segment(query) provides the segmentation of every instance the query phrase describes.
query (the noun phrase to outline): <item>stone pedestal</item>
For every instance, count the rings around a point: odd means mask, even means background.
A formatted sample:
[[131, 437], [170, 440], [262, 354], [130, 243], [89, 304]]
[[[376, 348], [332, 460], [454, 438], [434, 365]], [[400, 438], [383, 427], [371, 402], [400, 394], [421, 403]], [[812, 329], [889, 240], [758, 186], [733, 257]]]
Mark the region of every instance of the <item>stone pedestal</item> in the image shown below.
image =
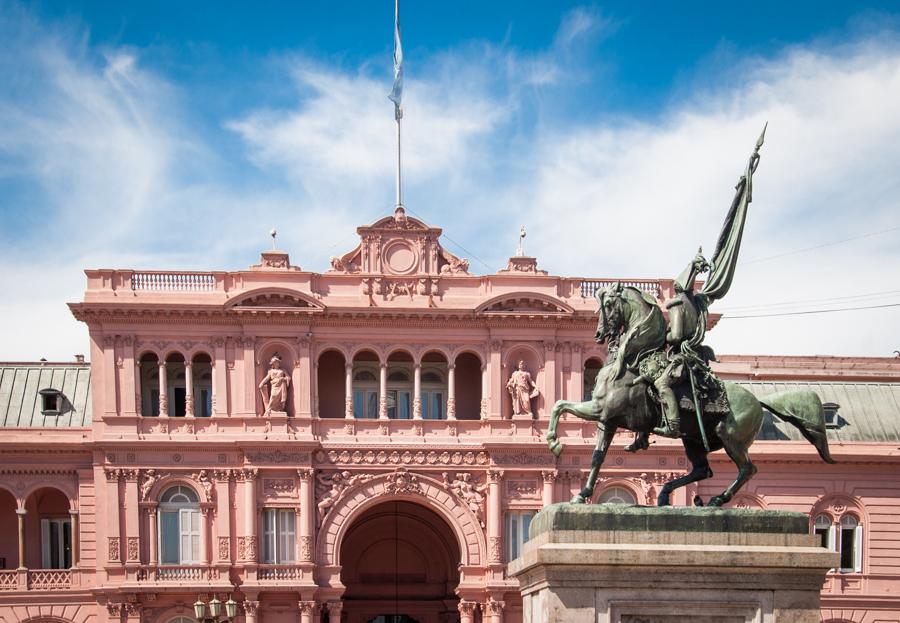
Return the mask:
[[819, 596], [826, 572], [838, 564], [838, 554], [817, 546], [815, 537], [809, 534], [809, 518], [793, 512], [700, 508], [665, 508], [613, 505], [573, 505], [562, 503], [546, 507], [533, 519], [522, 556], [509, 564], [509, 574], [519, 580], [523, 601], [523, 623], [675, 623], [688, 620], [694, 623], [817, 623], [821, 621]]

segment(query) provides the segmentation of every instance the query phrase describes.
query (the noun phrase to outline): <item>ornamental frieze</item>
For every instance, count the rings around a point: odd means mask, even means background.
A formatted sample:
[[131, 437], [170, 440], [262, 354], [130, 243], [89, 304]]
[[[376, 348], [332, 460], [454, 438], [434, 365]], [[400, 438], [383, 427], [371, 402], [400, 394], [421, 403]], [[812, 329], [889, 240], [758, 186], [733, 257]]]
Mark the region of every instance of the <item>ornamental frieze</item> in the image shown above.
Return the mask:
[[556, 458], [551, 453], [539, 454], [520, 453], [516, 454], [496, 454], [492, 455], [493, 464], [500, 465], [555, 465]]
[[332, 450], [328, 451], [320, 450], [313, 455], [316, 463], [344, 464], [349, 465], [416, 465], [459, 466], [463, 465], [476, 466], [486, 466], [489, 462], [488, 454], [482, 451], [455, 451], [395, 450], [391, 451], [385, 450]]
[[244, 455], [249, 462], [260, 464], [281, 464], [290, 463], [295, 464], [308, 463], [310, 460], [310, 454], [305, 452], [284, 452], [280, 450], [270, 451], [248, 452]]

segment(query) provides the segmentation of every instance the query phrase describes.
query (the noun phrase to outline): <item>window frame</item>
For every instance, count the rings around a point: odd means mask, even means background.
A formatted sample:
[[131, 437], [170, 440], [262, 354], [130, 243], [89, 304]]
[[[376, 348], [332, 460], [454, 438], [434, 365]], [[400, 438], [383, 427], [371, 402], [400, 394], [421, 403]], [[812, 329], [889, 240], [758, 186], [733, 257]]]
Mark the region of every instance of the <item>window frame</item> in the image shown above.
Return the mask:
[[[41, 522], [41, 541], [42, 569], [69, 569], [73, 567], [72, 554], [72, 530], [71, 517], [42, 517]], [[56, 553], [60, 566], [53, 566], [52, 559], [53, 549], [57, 549]], [[50, 526], [57, 526], [56, 533], [57, 544], [53, 548], [53, 533]]]
[[[637, 497], [631, 489], [621, 484], [610, 484], [603, 489], [597, 499], [597, 504], [617, 504], [626, 505], [630, 504], [634, 505], [638, 504]], [[619, 499], [623, 499], [618, 492], [625, 492], [629, 497], [631, 501], [603, 501], [603, 498], [608, 494], [614, 494]]]
[[[182, 484], [174, 484], [164, 490], [161, 495], [156, 519], [157, 523], [157, 552], [160, 566], [179, 566], [194, 565], [200, 563], [203, 557], [202, 552], [204, 545], [202, 538], [203, 531], [201, 523], [204, 519], [201, 512], [199, 495], [189, 486]], [[177, 528], [173, 536], [176, 540], [178, 562], [173, 562], [165, 559], [166, 550], [164, 546], [165, 539], [168, 533], [165, 527], [164, 515], [175, 515]], [[188, 501], [162, 501], [174, 488], [179, 490], [172, 497], [180, 495], [188, 499]], [[184, 548], [184, 539], [188, 540], [190, 552], [185, 553]], [[184, 494], [182, 490], [190, 492], [194, 499], [190, 500], [188, 495]], [[196, 557], [193, 549], [196, 543]], [[196, 517], [196, 529], [194, 529], [194, 521]]]
[[[263, 528], [261, 560], [262, 564], [277, 565], [289, 565], [296, 564], [297, 528], [296, 510], [291, 508], [267, 507], [262, 510], [262, 524]], [[289, 521], [282, 522], [282, 518], [289, 518]]]
[[531, 509], [506, 510], [504, 521], [504, 545], [506, 562], [508, 563], [520, 556], [525, 543], [527, 540], [527, 534], [532, 520], [538, 511]]

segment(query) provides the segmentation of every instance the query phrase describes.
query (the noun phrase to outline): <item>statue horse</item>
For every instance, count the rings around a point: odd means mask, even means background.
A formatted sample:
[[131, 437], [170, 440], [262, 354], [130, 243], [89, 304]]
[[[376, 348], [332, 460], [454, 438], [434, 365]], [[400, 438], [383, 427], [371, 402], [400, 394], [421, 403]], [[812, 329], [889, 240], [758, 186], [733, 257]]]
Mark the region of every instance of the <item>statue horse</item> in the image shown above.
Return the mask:
[[[585, 402], [557, 401], [552, 410], [547, 435], [549, 449], [558, 457], [564, 446], [557, 440], [557, 425], [561, 415], [568, 413], [585, 420], [598, 422], [598, 436], [586, 485], [570, 502], [583, 503], [592, 497], [597, 477], [616, 431], [622, 428], [637, 433], [636, 445], [642, 440], [645, 448], [648, 434], [660, 423], [662, 411], [648, 393], [648, 386], [639, 377], [637, 365], [644, 356], [665, 347], [665, 320], [654, 298], [636, 288], [615, 284], [596, 294], [600, 304], [596, 341], [601, 344], [609, 340], [612, 344], [610, 358], [598, 373], [590, 401]], [[727, 398], [728, 410], [724, 416], [702, 415], [710, 453], [723, 448], [738, 469], [738, 475], [727, 489], [709, 500], [708, 506], [720, 506], [730, 501], [738, 491], [757, 471], [747, 451], [760, 432], [763, 421], [763, 406], [781, 419], [795, 426], [816, 449], [824, 462], [835, 463], [829, 452], [821, 401], [813, 391], [802, 390], [781, 392], [758, 399], [747, 389], [735, 383], [722, 382]], [[692, 468], [689, 473], [664, 484], [658, 497], [658, 506], [669, 506], [671, 491], [712, 476], [697, 418], [683, 416], [683, 444]]]

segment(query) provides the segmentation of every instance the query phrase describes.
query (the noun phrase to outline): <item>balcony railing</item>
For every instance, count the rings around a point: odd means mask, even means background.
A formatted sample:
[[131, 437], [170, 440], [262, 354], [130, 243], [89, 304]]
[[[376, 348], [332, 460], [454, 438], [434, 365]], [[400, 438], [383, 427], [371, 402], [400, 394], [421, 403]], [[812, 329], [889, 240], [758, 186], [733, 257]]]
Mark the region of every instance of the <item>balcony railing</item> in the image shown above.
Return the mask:
[[298, 566], [289, 564], [281, 565], [264, 565], [259, 566], [257, 573], [257, 579], [260, 581], [295, 581], [303, 579], [302, 569]]
[[28, 571], [28, 588], [32, 590], [61, 590], [71, 588], [71, 571], [67, 569], [63, 570], [57, 569], [37, 569]]
[[19, 590], [18, 579], [18, 572], [15, 570], [0, 570], [0, 591], [12, 591]]
[[219, 573], [218, 569], [200, 565], [180, 565], [178, 566], [161, 566], [154, 569], [150, 575], [152, 580], [160, 582], [199, 582], [219, 579]]
[[647, 292], [659, 299], [661, 291], [659, 281], [655, 280], [631, 280], [627, 281], [611, 280], [581, 280], [581, 296], [587, 298], [592, 298], [601, 289], [619, 282], [624, 286], [631, 286]]
[[211, 273], [169, 272], [134, 272], [131, 279], [132, 290], [169, 291], [214, 291], [216, 287], [215, 275]]

